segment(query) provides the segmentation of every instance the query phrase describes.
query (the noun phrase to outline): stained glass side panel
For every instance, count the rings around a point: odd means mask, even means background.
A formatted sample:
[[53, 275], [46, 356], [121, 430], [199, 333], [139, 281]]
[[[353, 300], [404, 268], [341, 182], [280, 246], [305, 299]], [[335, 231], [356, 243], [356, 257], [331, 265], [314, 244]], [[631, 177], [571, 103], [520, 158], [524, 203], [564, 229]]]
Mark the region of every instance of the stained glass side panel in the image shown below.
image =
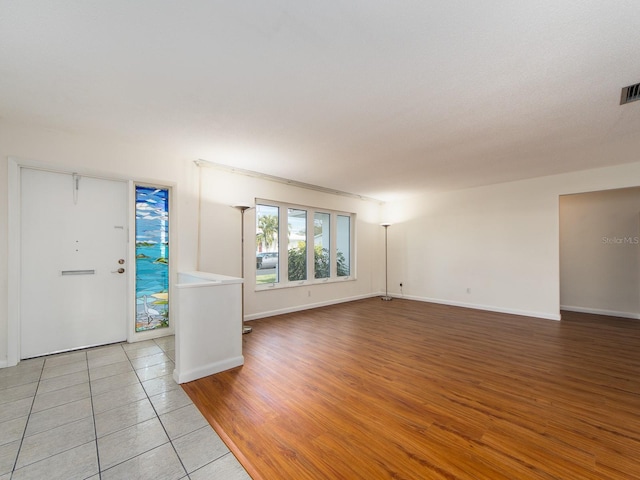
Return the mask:
[[136, 221], [135, 225], [136, 231], [136, 332], [161, 328], [169, 326], [169, 205], [169, 193], [168, 189], [136, 185]]

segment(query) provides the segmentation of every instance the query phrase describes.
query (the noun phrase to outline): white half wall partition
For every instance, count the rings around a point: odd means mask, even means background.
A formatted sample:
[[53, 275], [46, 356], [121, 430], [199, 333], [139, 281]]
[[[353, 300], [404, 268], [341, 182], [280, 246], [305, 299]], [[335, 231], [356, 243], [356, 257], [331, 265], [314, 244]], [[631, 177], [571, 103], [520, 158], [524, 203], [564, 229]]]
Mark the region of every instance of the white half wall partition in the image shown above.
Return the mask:
[[175, 343], [176, 349], [176, 365], [173, 376], [176, 383], [184, 383], [245, 364], [242, 352], [242, 318], [241, 291], [243, 279], [239, 278], [198, 271], [190, 272], [178, 273], [177, 296], [177, 315]]

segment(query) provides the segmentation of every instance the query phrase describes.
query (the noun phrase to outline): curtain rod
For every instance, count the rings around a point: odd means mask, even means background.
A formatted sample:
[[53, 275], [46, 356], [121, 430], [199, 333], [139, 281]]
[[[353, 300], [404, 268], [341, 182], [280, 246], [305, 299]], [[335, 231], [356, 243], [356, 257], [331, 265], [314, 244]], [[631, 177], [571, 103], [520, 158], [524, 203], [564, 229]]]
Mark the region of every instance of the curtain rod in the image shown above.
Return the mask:
[[250, 170], [230, 166], [214, 162], [207, 160], [199, 159], [193, 161], [198, 167], [205, 166], [229, 172], [279, 183], [330, 194], [342, 196], [383, 204], [384, 202], [378, 199], [361, 195], [329, 188], [272, 175]]

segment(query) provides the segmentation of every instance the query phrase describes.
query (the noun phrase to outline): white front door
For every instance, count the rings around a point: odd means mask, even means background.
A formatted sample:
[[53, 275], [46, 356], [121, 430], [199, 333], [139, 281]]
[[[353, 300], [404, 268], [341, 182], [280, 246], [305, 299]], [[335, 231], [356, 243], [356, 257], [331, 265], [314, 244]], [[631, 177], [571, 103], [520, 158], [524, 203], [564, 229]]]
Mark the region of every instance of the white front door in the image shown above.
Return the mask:
[[127, 211], [128, 187], [126, 182], [108, 180], [22, 168], [21, 173], [21, 282], [20, 315], [21, 359], [62, 351], [127, 340], [127, 274], [130, 266], [127, 257], [128, 219]]

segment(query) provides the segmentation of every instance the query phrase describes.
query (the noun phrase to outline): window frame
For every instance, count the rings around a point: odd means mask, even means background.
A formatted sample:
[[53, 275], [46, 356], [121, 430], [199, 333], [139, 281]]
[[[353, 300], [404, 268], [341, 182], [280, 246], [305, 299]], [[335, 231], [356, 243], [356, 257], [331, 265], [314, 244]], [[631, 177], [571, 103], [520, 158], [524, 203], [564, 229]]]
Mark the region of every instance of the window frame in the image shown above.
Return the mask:
[[[336, 251], [335, 260], [336, 276], [339, 278], [347, 277], [351, 275], [352, 243], [353, 226], [352, 224], [353, 220], [351, 216], [343, 215], [339, 213], [335, 215], [335, 227], [336, 231], [335, 235]], [[349, 275], [339, 275], [338, 268], [338, 262], [339, 246], [342, 242], [339, 241], [340, 236], [343, 231], [339, 227], [339, 221], [340, 217], [347, 218], [349, 222], [349, 226], [348, 230], [349, 234], [348, 243], [349, 247], [348, 254], [348, 259], [347, 264], [349, 268]]]
[[[304, 211], [305, 213], [305, 278], [297, 280], [289, 280], [289, 266], [288, 264], [289, 248], [285, 249], [287, 250], [286, 256], [287, 258], [286, 265], [287, 263], [286, 278], [287, 279], [286, 283], [295, 283], [304, 282], [309, 280], [310, 267], [309, 260], [309, 245], [308, 241], [309, 229], [309, 211], [306, 209], [289, 207], [286, 209], [287, 213], [287, 229], [288, 231], [289, 219], [289, 214], [291, 210], [298, 211]], [[290, 241], [290, 232], [287, 231], [287, 248]]]
[[[355, 243], [356, 235], [356, 225], [357, 215], [353, 212], [283, 202], [260, 198], [255, 199], [255, 205], [262, 205], [279, 207], [278, 244], [279, 259], [278, 257], [279, 282], [273, 283], [255, 283], [255, 291], [261, 291], [284, 288], [299, 287], [356, 280], [356, 269], [357, 263]], [[306, 232], [307, 278], [303, 280], [288, 281], [288, 270], [289, 250], [288, 246], [289, 238], [288, 230], [290, 209], [306, 211]], [[314, 221], [316, 213], [330, 214], [329, 229], [330, 246], [329, 250], [330, 260], [330, 277], [315, 279], [314, 236]], [[349, 239], [350, 255], [349, 262], [350, 270], [348, 276], [337, 276], [337, 219], [339, 215], [350, 217]], [[254, 252], [257, 252], [257, 244], [254, 236]], [[254, 279], [256, 266], [253, 261]], [[257, 230], [257, 219], [253, 226]]]
[[[261, 285], [276, 285], [280, 283], [282, 277], [280, 268], [281, 262], [281, 247], [280, 247], [282, 227], [282, 208], [279, 204], [271, 202], [267, 203], [260, 203], [256, 202], [256, 216], [254, 226], [256, 234], [254, 238], [254, 250], [256, 257], [256, 261], [254, 262], [254, 281], [256, 282], [256, 286]], [[278, 258], [275, 275], [276, 282], [266, 283], [258, 283], [257, 278], [257, 257], [258, 253], [257, 236], [259, 216], [258, 215], [258, 206], [270, 208], [274, 208], [278, 211], [276, 217], [278, 222], [277, 235], [277, 251]], [[266, 254], [275, 253], [273, 252], [263, 252]]]

